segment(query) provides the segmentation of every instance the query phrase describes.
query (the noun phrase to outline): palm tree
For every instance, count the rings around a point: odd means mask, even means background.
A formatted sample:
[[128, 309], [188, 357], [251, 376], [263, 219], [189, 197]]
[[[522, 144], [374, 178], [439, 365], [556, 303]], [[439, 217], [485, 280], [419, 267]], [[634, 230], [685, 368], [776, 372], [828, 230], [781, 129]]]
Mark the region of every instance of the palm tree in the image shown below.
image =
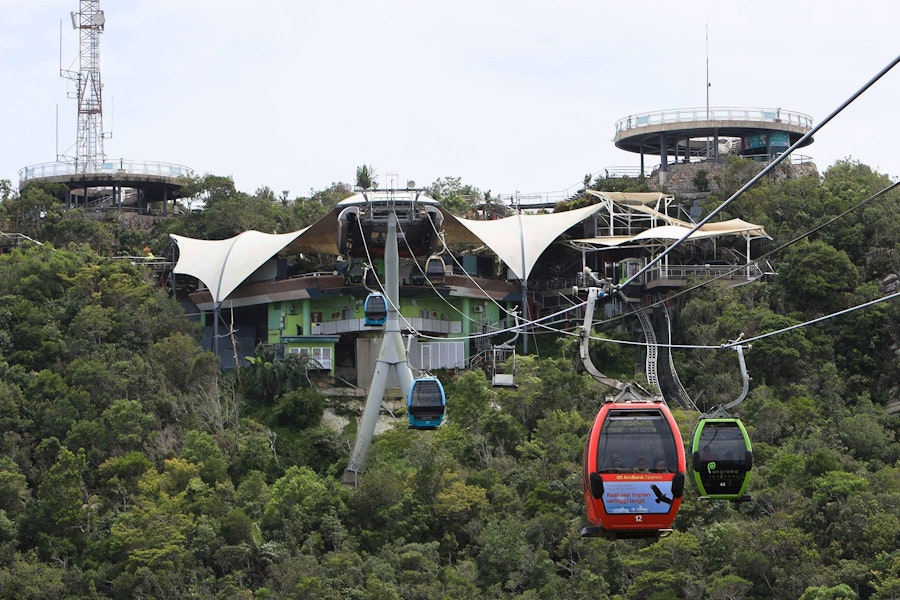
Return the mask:
[[377, 188], [377, 182], [375, 181], [376, 173], [373, 166], [365, 164], [356, 168], [356, 183], [357, 187], [367, 190]]

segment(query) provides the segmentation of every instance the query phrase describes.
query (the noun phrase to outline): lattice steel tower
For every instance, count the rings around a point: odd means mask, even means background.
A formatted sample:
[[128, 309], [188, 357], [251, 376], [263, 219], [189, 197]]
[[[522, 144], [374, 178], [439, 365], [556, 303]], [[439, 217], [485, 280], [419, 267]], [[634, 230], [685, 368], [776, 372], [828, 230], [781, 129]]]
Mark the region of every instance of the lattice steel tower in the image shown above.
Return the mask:
[[[78, 115], [76, 153], [74, 159], [76, 173], [89, 173], [98, 171], [105, 160], [105, 154], [103, 146], [102, 89], [99, 60], [99, 38], [104, 29], [105, 15], [99, 8], [99, 0], [80, 0], [80, 11], [71, 13], [72, 27], [79, 30], [79, 71], [60, 69], [60, 76], [76, 82], [76, 92], [70, 92], [69, 97], [76, 98], [78, 105]], [[64, 157], [70, 162], [73, 157]]]

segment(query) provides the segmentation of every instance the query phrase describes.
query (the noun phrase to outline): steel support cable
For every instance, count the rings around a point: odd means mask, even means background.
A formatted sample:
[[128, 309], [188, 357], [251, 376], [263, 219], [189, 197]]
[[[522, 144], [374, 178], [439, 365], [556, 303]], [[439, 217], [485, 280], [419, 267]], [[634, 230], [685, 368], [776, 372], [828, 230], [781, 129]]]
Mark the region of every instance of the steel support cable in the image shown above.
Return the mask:
[[[522, 325], [498, 330], [482, 334], [475, 334], [457, 338], [452, 338], [456, 341], [460, 341], [476, 339], [493, 336], [499, 334], [518, 331]], [[554, 318], [562, 314], [578, 309], [585, 305], [585, 301], [552, 314], [546, 316], [532, 322], [537, 324], [541, 321]], [[447, 341], [445, 337], [430, 336], [417, 331], [404, 317], [403, 319], [409, 328], [416, 336], [424, 339], [439, 340]], [[367, 245], [361, 221], [357, 220], [367, 258], [371, 268], [372, 262], [371, 255]], [[374, 270], [377, 285], [382, 291], [385, 297], [386, 301], [390, 302], [388, 295], [382, 283]], [[391, 302], [391, 306], [400, 314], [399, 308]]]
[[876, 304], [900, 297], [900, 291], [859, 305], [808, 321], [763, 334], [737, 342], [731, 342], [720, 346], [723, 348], [731, 348], [739, 344], [747, 344], [775, 335], [783, 333], [799, 328], [808, 326], [865, 308], [872, 306]]
[[[476, 334], [452, 339], [460, 341], [478, 339], [504, 333], [511, 332], [518, 334], [521, 328], [517, 314], [507, 309], [498, 303], [466, 272], [467, 276], [483, 294], [503, 312], [515, 318], [517, 323], [514, 327], [503, 329], [495, 330], [482, 334]], [[429, 285], [439, 298], [461, 315], [473, 322], [479, 322], [465, 314], [450, 303], [425, 276]], [[436, 229], [433, 221], [429, 221], [445, 250], [453, 258], [455, 263], [465, 272], [465, 270], [451, 253], [444, 239], [443, 234]], [[447, 338], [426, 335], [416, 330], [404, 319], [412, 332], [419, 338], [435, 340], [446, 340]], [[404, 241], [416, 265], [420, 266], [414, 255], [405, 234], [400, 226], [398, 220], [398, 230], [404, 234]], [[572, 308], [578, 308], [582, 305], [576, 305]], [[397, 312], [401, 314], [398, 307]], [[424, 270], [419, 268], [424, 274]], [[368, 251], [366, 246], [367, 256]]]
[[471, 317], [455, 306], [442, 294], [440, 292], [428, 277], [424, 268], [420, 265], [413, 252], [408, 239], [398, 221], [398, 231], [403, 234], [404, 242], [414, 263], [423, 275], [428, 285], [441, 300], [447, 305], [460, 315], [473, 323], [480, 324], [478, 320]]
[[[748, 344], [768, 337], [815, 324], [887, 301], [900, 297], [900, 291], [837, 312], [777, 330], [759, 335], [755, 337], [734, 342], [725, 343], [716, 346], [710, 345], [668, 344], [661, 345], [669, 348], [710, 350], [711, 349], [729, 349], [738, 344]], [[617, 340], [608, 338], [590, 337], [591, 340], [624, 345], [645, 346], [646, 342], [637, 342], [626, 340]], [[558, 331], [570, 335], [578, 335], [563, 331]]]
[[795, 149], [799, 147], [816, 133], [897, 64], [900, 60], [900, 54], [885, 67], [845, 101], [822, 121], [805, 134], [739, 189], [729, 198], [712, 211], [679, 239], [625, 281], [615, 286], [614, 291], [627, 286], [660, 261], [723, 210], [747, 190], [789, 156]]
[[[504, 333], [517, 331], [521, 326], [514, 326], [487, 333], [479, 334], [472, 334], [467, 336], [452, 339], [456, 340], [467, 340], [484, 338]], [[531, 322], [533, 324], [543, 328], [542, 321], [553, 319], [565, 313], [579, 309], [586, 305], [586, 301], [579, 304], [542, 317]], [[445, 340], [448, 338], [431, 336], [420, 334], [420, 336], [426, 339]], [[570, 335], [570, 333], [563, 330], [558, 330], [547, 327], [547, 328], [559, 333]]]
[[518, 317], [517, 313], [508, 309], [500, 304], [478, 284], [458, 260], [449, 248], [445, 241], [445, 233], [437, 231], [433, 221], [432, 220], [431, 225], [433, 230], [439, 238], [446, 251], [455, 264], [466, 276], [485, 296], [489, 300], [498, 307], [498, 308], [509, 316]]
[[[708, 345], [668, 344], [664, 345], [669, 348], [690, 349], [729, 349], [739, 344], [747, 344], [776, 335], [815, 324], [890, 300], [900, 297], [900, 291], [871, 301], [814, 319], [750, 338], [715, 346]], [[532, 324], [563, 334], [578, 337], [577, 333], [554, 329], [543, 324], [542, 321], [548, 320], [584, 306], [586, 301], [579, 304], [562, 310], [533, 321]], [[646, 342], [636, 342], [589, 336], [589, 340], [625, 345], [646, 346]], [[517, 326], [486, 334], [477, 334], [459, 338], [459, 340], [475, 339], [517, 330]], [[789, 242], [785, 246], [793, 243], [836, 220], [832, 220]], [[893, 189], [898, 184], [894, 184], [865, 201], [869, 201]], [[443, 340], [447, 339], [433, 336], [429, 336], [415, 332], [421, 337], [426, 339]]]
[[[377, 284], [386, 303], [390, 305], [397, 313], [400, 318], [404, 320], [411, 331], [415, 332], [418, 336], [419, 332], [414, 329], [411, 324], [402, 317], [400, 311], [399, 307], [394, 304], [383, 284], [378, 276], [377, 269], [375, 269], [368, 247], [364, 230], [360, 219], [356, 219], [360, 231], [360, 235], [366, 255], [368, 260], [367, 267], [372, 270]], [[363, 286], [372, 291], [365, 282], [365, 271], [363, 277]], [[394, 211], [394, 216], [396, 220], [396, 214]]]
[[[669, 348], [707, 350], [730, 349], [739, 344], [748, 344], [768, 337], [815, 324], [887, 301], [900, 297], [900, 291], [856, 306], [814, 319], [760, 335], [752, 338], [716, 345], [666, 344], [657, 345]], [[537, 326], [548, 330], [553, 333], [565, 335], [572, 337], [581, 337], [581, 334], [551, 327], [539, 321], [558, 316], [571, 309], [565, 309], [534, 322]], [[640, 346], [646, 346], [647, 342], [641, 342], [589, 336], [589, 340], [623, 345]], [[583, 302], [572, 310], [584, 306], [587, 302]], [[470, 337], [484, 337], [483, 335]]]

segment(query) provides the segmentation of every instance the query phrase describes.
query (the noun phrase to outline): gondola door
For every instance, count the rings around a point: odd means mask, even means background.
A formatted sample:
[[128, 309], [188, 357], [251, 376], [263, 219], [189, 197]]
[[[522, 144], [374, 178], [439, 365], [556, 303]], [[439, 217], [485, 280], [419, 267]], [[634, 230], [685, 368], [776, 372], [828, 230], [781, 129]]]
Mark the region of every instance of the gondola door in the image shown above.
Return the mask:
[[581, 531], [583, 537], [632, 538], [656, 538], [668, 534], [682, 501], [685, 477], [685, 452], [678, 426], [666, 405], [660, 402], [609, 402], [600, 409], [589, 434], [583, 457], [582, 483], [589, 525]]

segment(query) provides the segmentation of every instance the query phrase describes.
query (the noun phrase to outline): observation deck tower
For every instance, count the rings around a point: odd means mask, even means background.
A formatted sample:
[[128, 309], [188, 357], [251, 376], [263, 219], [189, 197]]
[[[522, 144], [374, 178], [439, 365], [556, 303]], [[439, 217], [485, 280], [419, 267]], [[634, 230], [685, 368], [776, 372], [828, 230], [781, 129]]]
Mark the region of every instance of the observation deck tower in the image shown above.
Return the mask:
[[99, 54], [99, 39], [106, 26], [105, 14], [99, 7], [99, 0], [80, 0], [80, 11], [71, 13], [72, 28], [79, 31], [78, 71], [60, 68], [60, 76], [73, 81], [76, 89], [68, 95], [77, 100], [77, 136], [74, 155], [58, 155], [55, 162], [43, 163], [22, 168], [19, 172], [19, 186], [20, 190], [35, 182], [63, 183], [67, 186], [66, 208], [82, 207], [88, 210], [126, 210], [146, 214], [156, 212], [164, 216], [168, 215], [168, 201], [179, 198], [184, 177], [192, 177], [194, 173], [190, 168], [176, 164], [118, 159], [108, 160], [102, 142], [112, 134], [103, 132], [103, 112]]
[[[807, 115], [778, 108], [744, 108], [711, 107], [675, 109], [631, 115], [617, 121], [614, 143], [618, 149], [641, 154], [641, 173], [645, 173], [644, 156], [649, 155], [660, 156], [660, 184], [665, 184], [670, 157], [674, 157], [674, 163], [701, 160], [719, 161], [720, 157], [729, 154], [764, 162], [770, 161], [785, 151], [813, 128], [812, 118]], [[791, 156], [793, 162], [812, 161], [807, 157]], [[806, 146], [814, 142], [811, 136], [802, 145]]]

